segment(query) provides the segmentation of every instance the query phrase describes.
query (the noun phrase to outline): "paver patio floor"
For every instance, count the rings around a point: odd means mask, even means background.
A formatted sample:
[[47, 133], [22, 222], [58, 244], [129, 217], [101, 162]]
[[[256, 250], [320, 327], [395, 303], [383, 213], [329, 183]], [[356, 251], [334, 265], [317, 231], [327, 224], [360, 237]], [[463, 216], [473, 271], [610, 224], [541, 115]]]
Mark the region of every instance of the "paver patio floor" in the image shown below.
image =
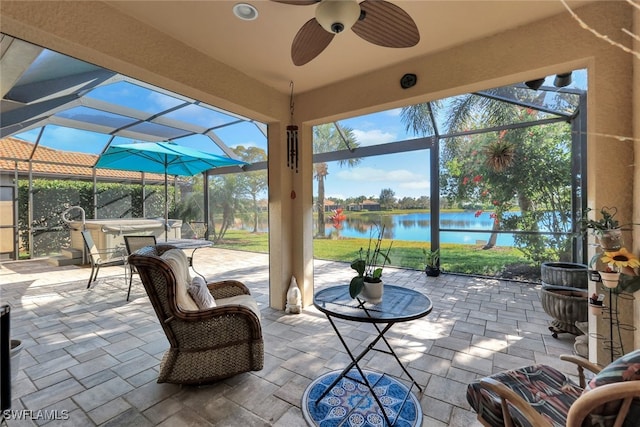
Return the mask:
[[[12, 389], [12, 410], [31, 409], [34, 420], [7, 419], [7, 425], [120, 426], [305, 426], [300, 406], [303, 390], [320, 374], [344, 367], [349, 359], [324, 315], [310, 305], [300, 315], [290, 315], [268, 307], [268, 255], [213, 248], [197, 250], [194, 265], [207, 277], [242, 280], [249, 288], [261, 307], [265, 345], [264, 370], [242, 374], [212, 385], [198, 387], [156, 383], [159, 363], [168, 343], [138, 277], [134, 276], [131, 300], [127, 302], [123, 267], [106, 267], [90, 290], [85, 289], [90, 267], [53, 267], [42, 261], [6, 262], [0, 265], [0, 301], [11, 305], [12, 338], [22, 340], [18, 375]], [[550, 318], [541, 307], [538, 294], [539, 285], [445, 274], [431, 279], [420, 271], [385, 268], [385, 282], [416, 289], [432, 298], [434, 309], [428, 317], [394, 326], [386, 336], [424, 392], [420, 401], [424, 416], [423, 426], [481, 426], [465, 399], [466, 384], [474, 379], [501, 370], [534, 363], [548, 363], [573, 376], [572, 366], [558, 360], [557, 355], [573, 352], [574, 337], [563, 333], [555, 340], [547, 328]], [[348, 282], [353, 271], [344, 263], [315, 260], [315, 288]], [[339, 326], [352, 347], [363, 348], [375, 332], [371, 326], [340, 321]], [[392, 359], [381, 353], [367, 354], [365, 366], [399, 376], [402, 372]], [[50, 421], [37, 416], [40, 409], [67, 419]]]

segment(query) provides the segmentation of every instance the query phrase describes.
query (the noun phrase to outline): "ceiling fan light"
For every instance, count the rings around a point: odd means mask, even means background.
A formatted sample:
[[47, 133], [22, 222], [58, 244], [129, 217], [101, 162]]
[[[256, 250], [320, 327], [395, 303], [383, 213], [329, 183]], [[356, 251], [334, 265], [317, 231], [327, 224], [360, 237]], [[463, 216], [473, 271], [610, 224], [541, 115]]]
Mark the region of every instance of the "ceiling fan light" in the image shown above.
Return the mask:
[[316, 7], [315, 17], [318, 22], [327, 32], [334, 33], [339, 33], [352, 27], [356, 22], [360, 16], [360, 7], [356, 0], [324, 0]]

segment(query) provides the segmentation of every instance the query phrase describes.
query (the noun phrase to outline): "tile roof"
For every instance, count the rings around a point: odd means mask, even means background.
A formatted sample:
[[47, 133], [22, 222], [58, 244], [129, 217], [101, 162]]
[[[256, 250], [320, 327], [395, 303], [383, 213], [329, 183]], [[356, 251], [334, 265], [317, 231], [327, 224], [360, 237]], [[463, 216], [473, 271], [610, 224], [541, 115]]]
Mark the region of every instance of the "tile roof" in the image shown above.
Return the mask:
[[[92, 178], [92, 166], [96, 163], [99, 156], [90, 154], [57, 150], [42, 146], [38, 146], [33, 157], [32, 163], [34, 176], [42, 175], [66, 177], [71, 176], [79, 178]], [[29, 159], [34, 148], [34, 144], [23, 140], [11, 137], [0, 138], [0, 171], [13, 173], [16, 168], [21, 176], [29, 172]], [[141, 180], [141, 173], [137, 172], [102, 169], [96, 169], [96, 175], [99, 179], [136, 180]], [[144, 179], [154, 181], [163, 181], [165, 176], [158, 174], [146, 174]]]

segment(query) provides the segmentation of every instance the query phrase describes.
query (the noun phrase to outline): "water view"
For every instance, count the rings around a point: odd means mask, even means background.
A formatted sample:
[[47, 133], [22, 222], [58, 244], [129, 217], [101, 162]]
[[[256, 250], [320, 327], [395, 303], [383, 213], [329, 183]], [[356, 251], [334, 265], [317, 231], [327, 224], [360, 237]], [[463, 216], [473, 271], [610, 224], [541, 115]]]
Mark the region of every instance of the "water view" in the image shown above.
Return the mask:
[[[404, 214], [391, 214], [371, 212], [365, 215], [350, 215], [346, 212], [346, 218], [342, 223], [342, 228], [337, 231], [329, 219], [330, 213], [326, 214], [325, 236], [348, 238], [369, 238], [370, 226], [372, 221], [385, 225], [385, 239], [425, 242], [431, 242], [431, 213], [423, 212]], [[475, 211], [464, 211], [460, 212], [440, 212], [440, 229], [456, 229], [461, 231], [441, 231], [440, 236], [441, 243], [448, 243], [474, 245], [483, 245], [490, 239], [493, 220], [490, 216], [490, 212], [484, 212], [476, 218]], [[510, 233], [498, 234], [496, 245], [514, 247], [514, 236]], [[234, 228], [250, 231], [253, 227], [250, 222], [237, 220]], [[266, 218], [261, 218], [258, 225], [258, 232], [268, 232], [268, 223]], [[543, 232], [547, 229], [541, 222], [539, 230]]]
[[[475, 212], [440, 212], [440, 228], [460, 229], [466, 231], [448, 232], [441, 232], [440, 237], [441, 243], [475, 244], [484, 244], [490, 238], [493, 220], [487, 211], [476, 217]], [[396, 240], [402, 240], [426, 242], [431, 241], [431, 213], [416, 213], [396, 215], [386, 215], [381, 213], [376, 221], [385, 224], [385, 238]], [[326, 235], [339, 235], [340, 237], [363, 238], [369, 238], [369, 220], [362, 217], [349, 217], [347, 212], [347, 219], [343, 221], [341, 230], [337, 231], [331, 223], [326, 224]], [[499, 234], [497, 240], [497, 246], [514, 246], [513, 234]]]

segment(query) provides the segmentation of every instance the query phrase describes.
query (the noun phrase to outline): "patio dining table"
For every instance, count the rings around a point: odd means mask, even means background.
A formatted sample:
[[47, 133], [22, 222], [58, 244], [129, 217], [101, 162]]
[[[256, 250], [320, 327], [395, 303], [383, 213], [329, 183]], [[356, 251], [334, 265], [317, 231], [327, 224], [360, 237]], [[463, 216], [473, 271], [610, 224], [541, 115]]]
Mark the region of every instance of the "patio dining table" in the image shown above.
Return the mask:
[[213, 242], [203, 239], [169, 239], [166, 241], [161, 243], [170, 245], [174, 246], [179, 249], [186, 250], [192, 250], [190, 255], [188, 257], [189, 265], [195, 273], [204, 278], [202, 274], [197, 271], [193, 265], [193, 260], [196, 250], [202, 248], [211, 247], [213, 246]]

